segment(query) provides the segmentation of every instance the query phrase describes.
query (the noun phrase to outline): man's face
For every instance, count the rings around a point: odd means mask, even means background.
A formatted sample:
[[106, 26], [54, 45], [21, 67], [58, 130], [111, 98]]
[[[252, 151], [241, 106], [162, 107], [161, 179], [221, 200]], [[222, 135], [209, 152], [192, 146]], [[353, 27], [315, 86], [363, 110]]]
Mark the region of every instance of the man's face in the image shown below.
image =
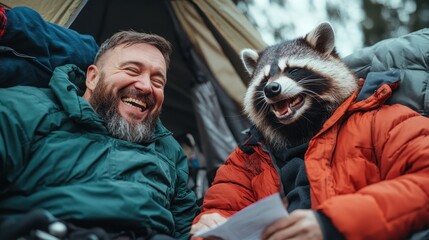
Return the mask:
[[[99, 68], [94, 66], [92, 70], [90, 66], [88, 71], [87, 84], [88, 89], [84, 96], [91, 104], [97, 113], [105, 120], [110, 132], [116, 137], [133, 142], [144, 142], [150, 139], [152, 133], [158, 117], [161, 111], [161, 107], [164, 99], [164, 87], [166, 83], [166, 67], [164, 57], [158, 49], [148, 44], [136, 44], [129, 46], [121, 45], [107, 52], [100, 60]], [[91, 92], [91, 84], [95, 85]], [[92, 71], [94, 77], [91, 79], [91, 70]]]

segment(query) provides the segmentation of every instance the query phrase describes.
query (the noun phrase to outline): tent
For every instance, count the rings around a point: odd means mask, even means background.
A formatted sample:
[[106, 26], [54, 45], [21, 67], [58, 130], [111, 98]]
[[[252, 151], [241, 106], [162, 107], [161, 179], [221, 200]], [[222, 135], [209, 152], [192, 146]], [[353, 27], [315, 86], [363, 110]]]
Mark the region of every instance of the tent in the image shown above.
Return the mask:
[[215, 169], [225, 160], [241, 138], [241, 131], [250, 126], [242, 112], [241, 102], [249, 79], [239, 59], [239, 51], [244, 48], [262, 49], [266, 46], [259, 34], [230, 0], [66, 0], [0, 0], [0, 3], [8, 7], [27, 6], [39, 12], [46, 20], [94, 37], [98, 44], [117, 31], [131, 29], [153, 33], [163, 36], [174, 45], [165, 93], [165, 99], [161, 119], [166, 127], [170, 129], [176, 137], [189, 133], [193, 135], [203, 155], [208, 170]]

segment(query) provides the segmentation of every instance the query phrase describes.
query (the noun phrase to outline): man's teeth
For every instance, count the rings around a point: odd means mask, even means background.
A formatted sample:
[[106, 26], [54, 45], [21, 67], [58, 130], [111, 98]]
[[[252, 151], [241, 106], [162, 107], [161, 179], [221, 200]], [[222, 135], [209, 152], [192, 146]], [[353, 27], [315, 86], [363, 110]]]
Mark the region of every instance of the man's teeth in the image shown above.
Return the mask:
[[145, 103], [140, 100], [133, 98], [123, 98], [122, 100], [125, 104], [130, 106], [133, 107], [134, 107], [142, 109], [142, 112], [146, 107], [146, 103]]

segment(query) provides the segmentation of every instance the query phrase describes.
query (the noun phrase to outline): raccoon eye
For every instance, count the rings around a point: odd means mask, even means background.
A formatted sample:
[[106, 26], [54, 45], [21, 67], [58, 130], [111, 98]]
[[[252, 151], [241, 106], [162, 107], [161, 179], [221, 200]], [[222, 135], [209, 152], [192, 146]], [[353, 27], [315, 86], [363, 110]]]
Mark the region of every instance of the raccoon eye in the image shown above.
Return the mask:
[[286, 73], [291, 74], [297, 73], [298, 70], [299, 72], [300, 68], [288, 68], [286, 72]]
[[306, 80], [313, 79], [320, 79], [320, 77], [318, 77], [318, 75], [311, 71], [307, 69], [303, 68], [289, 68], [288, 70], [287, 68], [286, 75], [287, 75], [297, 81], [299, 81], [303, 79], [308, 79]]
[[261, 81], [261, 84], [265, 85], [268, 81], [269, 80], [269, 76], [265, 76]]

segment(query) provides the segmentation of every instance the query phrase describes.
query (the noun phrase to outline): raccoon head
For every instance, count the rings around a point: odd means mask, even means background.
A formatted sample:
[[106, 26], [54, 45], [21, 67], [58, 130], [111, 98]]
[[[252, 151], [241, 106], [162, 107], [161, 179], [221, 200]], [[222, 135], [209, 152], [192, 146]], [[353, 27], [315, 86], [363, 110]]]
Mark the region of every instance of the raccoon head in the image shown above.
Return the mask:
[[252, 79], [249, 84], [244, 100], [244, 110], [250, 120], [261, 133], [268, 145], [275, 149], [291, 146], [295, 146], [309, 141], [321, 128], [323, 124], [332, 114], [339, 105], [357, 89], [357, 80], [354, 74], [341, 60], [336, 52], [334, 44], [335, 39], [333, 29], [329, 23], [322, 23], [304, 37], [291, 40], [269, 47], [260, 52], [249, 49], [241, 50], [241, 57], [246, 69], [250, 74]]

